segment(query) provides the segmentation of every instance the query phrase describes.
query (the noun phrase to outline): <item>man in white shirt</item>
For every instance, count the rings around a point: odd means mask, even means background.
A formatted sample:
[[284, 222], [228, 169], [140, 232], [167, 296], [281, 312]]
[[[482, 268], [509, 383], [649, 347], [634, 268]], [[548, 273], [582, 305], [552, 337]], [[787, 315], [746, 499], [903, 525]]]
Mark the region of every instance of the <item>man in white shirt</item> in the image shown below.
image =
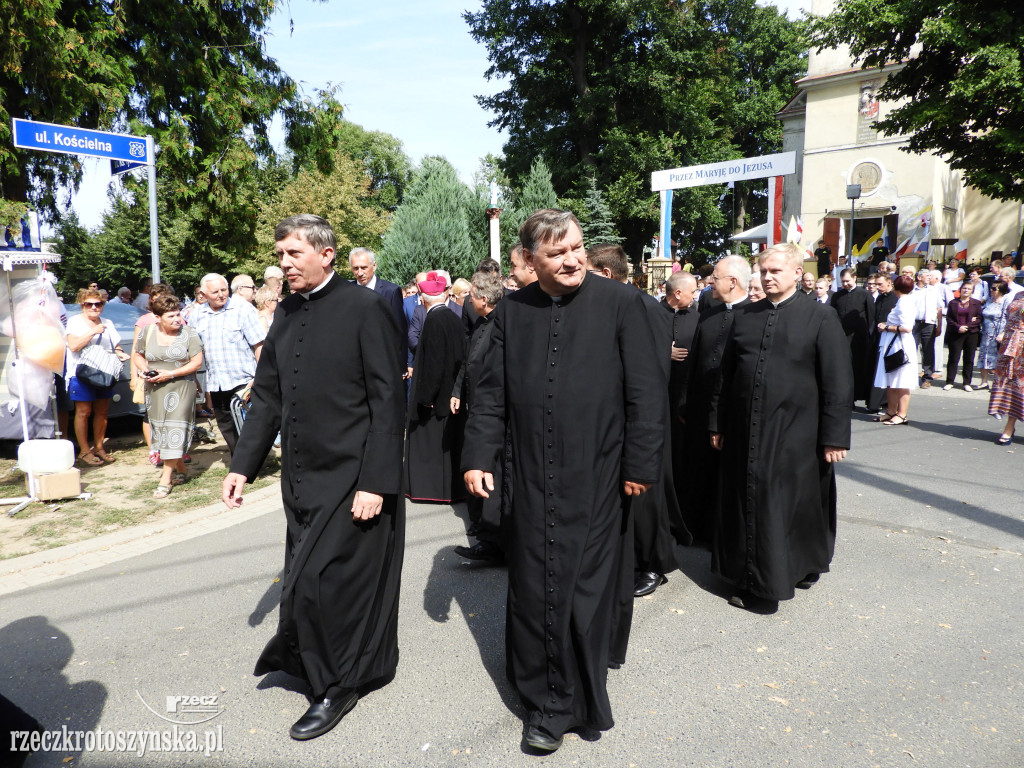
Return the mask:
[[[913, 330], [915, 341], [920, 345], [922, 365], [921, 388], [930, 388], [935, 366], [935, 351], [934, 338], [941, 333], [942, 312], [941, 313], [939, 292], [935, 286], [929, 286], [930, 270], [923, 269], [917, 272], [917, 285], [911, 295], [916, 298], [916, 319]], [[901, 273], [913, 268], [903, 267]]]
[[131, 290], [127, 287], [121, 287], [113, 299], [108, 300], [108, 304], [132, 304], [131, 295]]

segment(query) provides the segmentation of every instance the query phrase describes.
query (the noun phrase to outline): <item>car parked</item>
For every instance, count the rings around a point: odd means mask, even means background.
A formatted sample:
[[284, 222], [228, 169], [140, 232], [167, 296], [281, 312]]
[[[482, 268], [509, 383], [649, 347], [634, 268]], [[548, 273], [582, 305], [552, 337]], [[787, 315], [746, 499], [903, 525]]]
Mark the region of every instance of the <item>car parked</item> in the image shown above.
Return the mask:
[[[132, 305], [126, 304], [108, 304], [103, 307], [102, 317], [111, 321], [121, 338], [121, 347], [130, 354], [134, 331], [135, 323], [145, 313]], [[132, 401], [132, 391], [130, 387], [130, 364], [126, 361], [123, 367], [120, 379], [115, 386], [110, 405], [109, 418], [125, 416], [144, 416], [145, 407]], [[69, 318], [81, 312], [81, 306], [77, 304], [65, 304], [65, 309]]]

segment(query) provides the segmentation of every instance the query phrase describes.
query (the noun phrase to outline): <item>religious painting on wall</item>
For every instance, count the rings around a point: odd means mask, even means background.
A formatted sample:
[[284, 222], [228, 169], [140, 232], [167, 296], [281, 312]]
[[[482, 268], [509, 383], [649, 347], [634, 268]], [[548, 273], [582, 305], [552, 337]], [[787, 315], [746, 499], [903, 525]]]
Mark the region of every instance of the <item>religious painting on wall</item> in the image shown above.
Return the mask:
[[873, 127], [874, 122], [878, 119], [880, 109], [877, 93], [881, 81], [876, 80], [870, 80], [862, 83], [860, 87], [858, 109], [857, 143], [875, 142], [876, 132]]

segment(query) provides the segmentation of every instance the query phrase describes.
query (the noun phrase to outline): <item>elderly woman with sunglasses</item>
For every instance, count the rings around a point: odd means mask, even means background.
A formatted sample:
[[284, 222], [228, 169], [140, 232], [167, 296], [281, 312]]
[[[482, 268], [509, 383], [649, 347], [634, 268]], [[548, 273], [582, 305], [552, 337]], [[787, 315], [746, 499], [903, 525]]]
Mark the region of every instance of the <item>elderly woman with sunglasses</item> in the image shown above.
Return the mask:
[[[123, 362], [129, 358], [120, 346], [121, 339], [111, 321], [100, 317], [105, 303], [99, 290], [91, 288], [79, 292], [78, 301], [82, 308], [82, 313], [69, 318], [67, 325], [67, 354], [65, 360], [65, 379], [68, 383], [68, 396], [75, 404], [74, 429], [79, 448], [79, 459], [83, 464], [94, 466], [115, 461], [105, 452], [104, 443], [107, 420], [113, 388], [97, 389], [75, 376], [82, 352], [87, 346], [97, 345], [112, 351]], [[93, 442], [88, 440], [90, 417], [92, 422]]]

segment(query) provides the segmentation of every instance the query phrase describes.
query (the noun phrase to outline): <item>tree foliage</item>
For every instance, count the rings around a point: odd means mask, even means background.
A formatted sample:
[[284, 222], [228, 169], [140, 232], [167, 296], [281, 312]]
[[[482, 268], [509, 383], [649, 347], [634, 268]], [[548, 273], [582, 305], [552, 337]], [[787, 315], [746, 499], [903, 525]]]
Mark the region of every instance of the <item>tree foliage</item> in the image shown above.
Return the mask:
[[[584, 198], [586, 179], [593, 177], [607, 199], [626, 244], [636, 252], [655, 230], [659, 212], [657, 196], [650, 192], [650, 172], [661, 169], [731, 159], [753, 151], [777, 151], [782, 131], [772, 120], [794, 90], [793, 82], [803, 71], [800, 25], [789, 22], [774, 8], [758, 8], [752, 0], [635, 0], [629, 3], [600, 0], [485, 0], [481, 11], [464, 14], [474, 38], [487, 46], [490, 63], [487, 78], [504, 78], [509, 86], [497, 94], [477, 99], [496, 115], [492, 125], [506, 129], [510, 137], [504, 148], [506, 169], [512, 177], [522, 176], [538, 155], [550, 161], [554, 188], [562, 197]], [[694, 205], [676, 207], [675, 226], [689, 232], [717, 226], [715, 240], [720, 243], [725, 216], [717, 205], [718, 193], [686, 192]], [[691, 244], [694, 249], [709, 248], [707, 239]]]
[[[266, 132], [273, 116], [282, 115], [290, 146], [300, 158], [328, 159], [339, 137], [335, 124], [341, 107], [327, 90], [312, 99], [301, 97], [295, 84], [264, 51], [263, 38], [275, 0], [242, 0], [226, 4], [199, 0], [0, 0], [0, 33], [5, 41], [0, 53], [0, 198], [34, 203], [45, 217], [56, 221], [60, 212], [56, 189], [76, 186], [82, 175], [78, 160], [70, 156], [11, 148], [9, 118], [14, 117], [153, 136], [158, 147], [157, 171], [166, 213], [188, 230], [190, 254], [200, 269], [221, 269], [254, 247], [255, 200], [251, 180], [252, 170], [275, 156]], [[131, 197], [135, 192], [131, 179], [124, 186]]]
[[[469, 217], [479, 204], [479, 198], [459, 178], [453, 166], [445, 158], [427, 157], [415, 173], [402, 204], [395, 213], [392, 225], [385, 238], [378, 262], [381, 276], [399, 284], [407, 284], [418, 272], [433, 269], [446, 269], [454, 276], [471, 275], [477, 262], [479, 244], [475, 250], [470, 237]], [[483, 217], [483, 209], [476, 214]]]
[[338, 149], [331, 164], [332, 169], [329, 174], [314, 168], [300, 170], [295, 177], [285, 182], [277, 194], [260, 202], [256, 230], [258, 249], [254, 257], [241, 263], [238, 271], [256, 273], [275, 263], [273, 231], [276, 225], [286, 217], [300, 213], [310, 213], [321, 216], [329, 221], [334, 229], [337, 245], [338, 266], [342, 268], [347, 264], [347, 254], [354, 247], [365, 247], [379, 251], [382, 236], [388, 226], [390, 216], [374, 203], [376, 193], [371, 189], [372, 181], [361, 163], [357, 163], [347, 152]]
[[586, 193], [577, 212], [584, 240], [584, 246], [588, 249], [594, 245], [601, 244], [620, 244], [623, 238], [618, 234], [612, 214], [603, 194], [598, 188], [595, 178], [591, 177], [587, 181]]
[[897, 106], [875, 125], [886, 136], [905, 135], [908, 142], [906, 152], [939, 154], [963, 174], [965, 180], [985, 194], [996, 199], [1024, 201], [1024, 27], [1024, 15], [1017, 4], [983, 0], [940, 0], [928, 4], [905, 0], [840, 0], [832, 14], [812, 21], [813, 42], [821, 49], [846, 45], [864, 69], [878, 69], [897, 61], [901, 66], [889, 69], [877, 96]]

